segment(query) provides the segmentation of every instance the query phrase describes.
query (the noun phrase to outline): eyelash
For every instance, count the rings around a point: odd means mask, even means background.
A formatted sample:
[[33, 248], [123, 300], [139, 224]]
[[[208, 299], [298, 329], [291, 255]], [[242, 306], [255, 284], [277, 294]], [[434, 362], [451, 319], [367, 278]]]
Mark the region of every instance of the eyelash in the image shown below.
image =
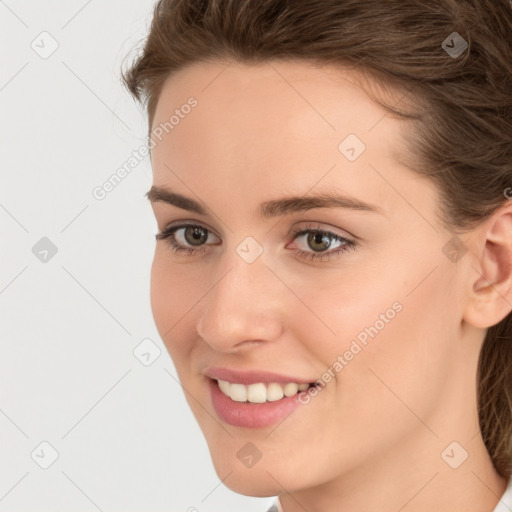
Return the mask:
[[[357, 245], [355, 241], [348, 239], [330, 231], [321, 229], [312, 224], [308, 224], [304, 227], [292, 229], [293, 241], [300, 236], [311, 232], [316, 233], [320, 233], [328, 236], [331, 240], [344, 243], [342, 246], [335, 250], [328, 252], [319, 252], [319, 253], [304, 251], [299, 249], [296, 251], [298, 256], [307, 260], [321, 260], [319, 261], [331, 260], [333, 256], [338, 256], [343, 253], [354, 249]], [[204, 229], [207, 233], [211, 233], [211, 231], [197, 223], [187, 223], [169, 227], [155, 235], [156, 240], [165, 240], [170, 246], [173, 252], [188, 256], [206, 252], [206, 247], [196, 248], [182, 247], [176, 242], [175, 232], [180, 229], [192, 226]]]

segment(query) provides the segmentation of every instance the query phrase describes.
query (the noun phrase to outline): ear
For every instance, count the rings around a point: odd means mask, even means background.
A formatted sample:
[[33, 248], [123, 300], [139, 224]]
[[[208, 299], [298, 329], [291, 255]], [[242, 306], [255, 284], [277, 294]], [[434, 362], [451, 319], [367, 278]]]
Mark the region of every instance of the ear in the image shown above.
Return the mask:
[[476, 249], [477, 253], [476, 264], [472, 263], [473, 269], [469, 272], [475, 276], [471, 284], [470, 295], [463, 318], [471, 325], [481, 328], [487, 328], [497, 324], [512, 311], [512, 201], [508, 201], [505, 205], [492, 214], [490, 218], [476, 229], [479, 233]]

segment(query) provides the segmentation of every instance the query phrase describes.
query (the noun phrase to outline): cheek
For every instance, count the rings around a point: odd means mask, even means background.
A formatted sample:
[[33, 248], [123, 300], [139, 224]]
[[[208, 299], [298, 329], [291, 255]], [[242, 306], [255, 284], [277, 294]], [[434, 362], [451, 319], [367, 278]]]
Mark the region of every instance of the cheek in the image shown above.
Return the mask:
[[[392, 401], [400, 403], [386, 385], [422, 409], [433, 404], [422, 403], [426, 390], [432, 398], [440, 391], [455, 355], [454, 344], [449, 342], [459, 336], [460, 316], [459, 284], [449, 261], [436, 254], [435, 249], [415, 254], [407, 247], [401, 250], [376, 258], [374, 264], [365, 266], [365, 272], [340, 272], [339, 276], [322, 279], [309, 282], [303, 277], [301, 298], [310, 311], [304, 308], [296, 334], [325, 365], [325, 370], [331, 369], [340, 385], [340, 391], [350, 403], [350, 396], [356, 396], [371, 408], [378, 396], [382, 404]], [[409, 252], [408, 258], [395, 256]], [[361, 385], [367, 390], [360, 396]], [[313, 315], [311, 311], [315, 312], [322, 322]]]
[[[457, 329], [460, 324], [456, 283], [452, 282], [453, 272], [441, 261], [435, 261], [433, 257], [427, 265], [402, 266], [402, 281], [389, 280], [387, 289], [381, 286], [386, 279], [381, 279], [378, 292], [369, 295], [366, 301], [361, 293], [346, 312], [348, 330], [341, 343], [346, 350], [353, 339], [362, 348], [338, 375], [341, 409], [358, 409], [360, 423], [354, 427], [367, 429], [366, 435], [372, 435], [372, 419], [379, 418], [382, 435], [397, 438], [406, 431], [421, 425], [411, 410], [435, 430], [434, 414], [442, 401], [446, 384], [458, 359], [456, 338], [460, 335]], [[401, 310], [387, 310], [394, 303], [399, 303]], [[438, 262], [438, 268], [425, 279]], [[361, 333], [366, 342], [360, 344]]]
[[391, 323], [399, 323], [403, 308], [401, 301], [404, 294], [400, 292], [401, 284], [399, 280], [391, 279], [384, 269], [379, 269], [375, 264], [363, 271], [354, 269], [344, 269], [323, 273], [301, 273], [300, 282], [294, 283], [294, 288], [300, 291], [301, 307], [295, 308], [295, 320], [288, 325], [294, 325], [296, 339], [308, 344], [312, 349], [328, 367], [336, 361], [337, 357], [352, 349], [352, 354], [346, 354], [350, 360], [361, 359], [352, 355], [357, 352], [360, 356], [364, 352], [371, 352], [378, 338], [383, 338]]
[[361, 354], [377, 354], [385, 359], [392, 358], [397, 361], [402, 357], [412, 356], [407, 350], [417, 350], [416, 354], [424, 354], [428, 348], [435, 350], [446, 350], [444, 340], [453, 338], [460, 320], [455, 317], [461, 314], [460, 282], [450, 261], [443, 257], [437, 239], [432, 239], [426, 248], [420, 245], [418, 240], [409, 239], [401, 245], [397, 243], [383, 245], [382, 250], [371, 254], [362, 254], [361, 259], [353, 269], [345, 269], [336, 274], [332, 273], [321, 279], [303, 278], [301, 299], [315, 311], [329, 329], [323, 329], [324, 341], [323, 349], [333, 357], [349, 349], [354, 339], [361, 347]]

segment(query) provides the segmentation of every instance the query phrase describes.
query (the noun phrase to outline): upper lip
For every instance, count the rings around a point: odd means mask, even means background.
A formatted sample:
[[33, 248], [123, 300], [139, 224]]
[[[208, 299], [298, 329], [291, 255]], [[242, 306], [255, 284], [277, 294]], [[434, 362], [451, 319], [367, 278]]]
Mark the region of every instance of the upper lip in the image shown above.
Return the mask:
[[257, 383], [280, 383], [284, 384], [289, 383], [295, 383], [300, 384], [305, 383], [310, 384], [312, 381], [282, 374], [253, 370], [249, 371], [235, 370], [219, 367], [211, 367], [203, 372], [206, 376], [216, 380], [222, 380], [234, 383], [246, 384], [247, 385]]

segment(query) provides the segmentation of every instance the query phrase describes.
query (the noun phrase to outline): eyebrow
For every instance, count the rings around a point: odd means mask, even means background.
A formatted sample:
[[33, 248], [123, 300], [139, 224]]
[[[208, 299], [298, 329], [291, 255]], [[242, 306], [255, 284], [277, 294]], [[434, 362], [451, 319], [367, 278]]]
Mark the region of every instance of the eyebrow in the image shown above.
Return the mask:
[[[258, 210], [259, 215], [264, 218], [269, 218], [287, 215], [297, 212], [301, 212], [316, 208], [343, 208], [353, 210], [383, 213], [379, 207], [348, 196], [333, 194], [328, 192], [324, 192], [316, 195], [287, 197], [280, 199], [266, 201], [260, 204]], [[202, 215], [206, 215], [210, 212], [198, 202], [193, 199], [189, 198], [165, 188], [156, 186], [152, 186], [151, 188], [145, 195], [151, 203], [158, 202], [163, 202], [177, 207], [181, 209], [197, 213]]]

